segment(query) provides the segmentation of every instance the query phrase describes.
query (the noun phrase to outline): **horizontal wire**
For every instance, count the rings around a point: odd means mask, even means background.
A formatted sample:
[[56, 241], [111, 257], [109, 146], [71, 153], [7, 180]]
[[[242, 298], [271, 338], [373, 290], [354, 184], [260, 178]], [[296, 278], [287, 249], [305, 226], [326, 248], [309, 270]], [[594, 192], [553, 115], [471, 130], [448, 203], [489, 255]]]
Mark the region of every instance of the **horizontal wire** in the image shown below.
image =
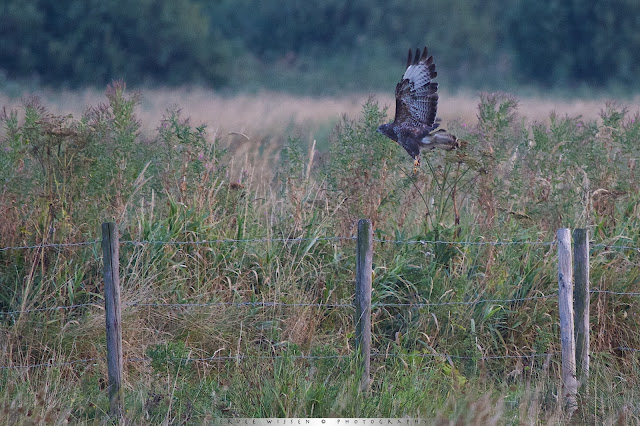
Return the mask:
[[621, 249], [636, 250], [640, 251], [640, 247], [629, 246], [623, 245], [614, 245], [598, 244], [594, 244], [589, 247], [594, 248], [608, 248]]
[[[354, 240], [358, 238], [354, 236], [345, 237], [343, 236], [331, 236], [327, 237], [311, 237], [289, 238], [266, 238], [244, 239], [225, 239], [186, 241], [158, 240], [121, 240], [119, 244], [128, 245], [140, 245], [153, 244], [176, 245], [198, 245], [226, 243], [279, 242], [323, 241]], [[478, 242], [464, 241], [428, 240], [404, 240], [372, 239], [376, 242], [400, 244], [433, 244], [470, 245], [543, 245], [548, 246], [555, 245], [557, 242], [521, 241], [482, 241]], [[76, 246], [80, 246], [98, 244], [100, 240], [75, 243], [59, 243], [17, 246], [0, 248], [1, 251], [24, 249]], [[606, 246], [609, 247], [619, 247], [617, 246]]]
[[100, 360], [104, 360], [104, 358], [86, 358], [88, 359], [83, 359], [66, 362], [56, 363], [49, 363], [51, 362], [37, 364], [25, 365], [1, 366], [0, 365], [0, 369], [22, 369], [27, 368], [50, 367], [57, 367], [71, 365], [81, 363], [85, 363]]
[[83, 246], [96, 244], [100, 242], [100, 240], [96, 240], [92, 241], [83, 242], [75, 243], [58, 243], [44, 244], [34, 245], [16, 246], [0, 248], [0, 252], [4, 251], [13, 250], [26, 249], [43, 248], [62, 247]]
[[[201, 358], [178, 358], [173, 361], [194, 362], [217, 361], [252, 359], [281, 359], [285, 358], [294, 359], [326, 359], [349, 358], [354, 354], [332, 355], [270, 355], [272, 356], [237, 354], [239, 355], [216, 356]], [[530, 358], [541, 357], [558, 354], [559, 352], [524, 355], [507, 355], [485, 356], [480, 357], [452, 355], [448, 354], [432, 353], [399, 354], [397, 353], [372, 353], [371, 357], [381, 358], [406, 357], [417, 357], [426, 358], [439, 357], [455, 359], [473, 359], [477, 360]], [[151, 361], [151, 358], [129, 358], [125, 361], [131, 362], [146, 361]]]
[[625, 347], [618, 347], [613, 349], [619, 349], [619, 350], [635, 352], [640, 352], [640, 349], [631, 348]]
[[[162, 244], [171, 245], [196, 245], [222, 243], [240, 243], [263, 242], [289, 242], [312, 241], [355, 240], [357, 237], [342, 237], [334, 236], [332, 237], [312, 237], [290, 238], [267, 238], [245, 239], [221, 239], [211, 240], [189, 241], [141, 240], [121, 240], [119, 244], [126, 245]], [[97, 244], [102, 240], [89, 241], [74, 243], [60, 243], [42, 244], [18, 246], [12, 246], [0, 248], [0, 252], [11, 250], [45, 248], [81, 246]]]
[[86, 303], [82, 304], [78, 304], [65, 306], [59, 306], [40, 308], [4, 312], [0, 312], [0, 316], [5, 315], [13, 315], [25, 313], [39, 312], [48, 311], [63, 310], [76, 308], [90, 306], [101, 306], [95, 303]]
[[[310, 303], [295, 303], [273, 302], [223, 302], [201, 303], [127, 303], [126, 306], [147, 307], [197, 307], [220, 306], [262, 306], [266, 307], [281, 306], [306, 307], [323, 307], [338, 308], [346, 307], [353, 308], [354, 304], [332, 304]], [[547, 295], [508, 299], [485, 299], [474, 301], [466, 301], [468, 302], [459, 301], [432, 303], [373, 303], [371, 307], [421, 307], [436, 306], [459, 305], [469, 305], [485, 303], [498, 303], [520, 301], [550, 298], [558, 295], [555, 293]]]
[[485, 356], [480, 357], [466, 356], [461, 356], [445, 354], [434, 353], [422, 354], [405, 354], [383, 353], [371, 354], [372, 357], [446, 357], [454, 359], [474, 359], [479, 360], [502, 359], [514, 359], [530, 358], [550, 356], [556, 355], [560, 352], [553, 352], [551, 353], [534, 354], [526, 355], [507, 355]]
[[428, 303], [387, 303], [373, 304], [373, 307], [421, 307], [436, 306], [459, 305], [471, 305], [485, 303], [501, 303], [530, 300], [551, 298], [559, 296], [556, 292], [552, 294], [520, 298], [506, 299], [487, 299], [472, 301], [454, 301], [450, 302]]
[[353, 304], [331, 304], [309, 303], [295, 303], [273, 302], [222, 302], [200, 303], [143, 303], [134, 302], [130, 303], [126, 303], [125, 306], [142, 307], [198, 307], [221, 306], [244, 306], [261, 307], [259, 306], [268, 307], [283, 306], [304, 307], [327, 307], [331, 308], [342, 307], [353, 307]]
[[[455, 359], [476, 360], [515, 359], [526, 359], [530, 358], [554, 356], [561, 352], [546, 353], [525, 355], [500, 355], [476, 357], [434, 353], [421, 354], [375, 353], [371, 354], [371, 357], [382, 358], [391, 358], [395, 357], [404, 358], [434, 358], [438, 357]], [[174, 361], [191, 362], [224, 361], [236, 361], [250, 359], [281, 359], [285, 358], [294, 359], [332, 359], [347, 358], [352, 356], [352, 354], [338, 355], [273, 355], [269, 356], [259, 355], [250, 355], [241, 354], [230, 356], [216, 356], [200, 358], [183, 358], [177, 359]], [[90, 358], [60, 363], [45, 363], [26, 365], [0, 366], [0, 369], [16, 369], [46, 367], [57, 367], [96, 361], [104, 361], [106, 358]], [[132, 358], [126, 358], [124, 362], [148, 362], [153, 359], [146, 357], [136, 357]], [[640, 349], [624, 347], [616, 347], [615, 349], [634, 352], [640, 352]]]
[[477, 242], [467, 241], [458, 241], [436, 240], [401, 240], [375, 239], [372, 240], [376, 242], [399, 244], [444, 244], [465, 246], [478, 245], [490, 245], [494, 246], [509, 245], [536, 245], [551, 246], [556, 244], [555, 240], [550, 242], [528, 241], [481, 241]]
[[[296, 359], [326, 359], [347, 358], [353, 355], [350, 354], [342, 355], [273, 355], [269, 356], [261, 355], [255, 355], [237, 354], [239, 355], [217, 356], [198, 358], [177, 358], [172, 361], [193, 362], [220, 361], [255, 359], [281, 359], [285, 358]], [[147, 357], [139, 357], [137, 358], [127, 358], [125, 362], [145, 362], [152, 361], [152, 359]]]
[[[328, 237], [274, 238], [236, 239], [220, 239], [210, 240], [188, 241], [154, 240], [122, 240], [119, 244], [128, 245], [162, 244], [167, 245], [198, 245], [226, 243], [282, 242], [321, 241], [352, 240], [357, 240], [355, 236], [346, 237], [336, 236]], [[550, 246], [557, 245], [556, 241], [479, 241], [475, 242], [471, 241], [424, 240], [404, 240], [382, 239], [373, 238], [373, 241], [382, 243], [405, 244], [442, 244], [463, 246], [486, 245], [496, 246], [517, 245], [529, 245]], [[0, 252], [11, 250], [43, 248], [66, 247], [93, 245], [101, 242], [100, 240], [95, 240], [86, 242], [70, 243], [59, 243], [13, 246], [0, 248]], [[592, 244], [590, 248], [605, 248], [635, 250], [640, 250], [640, 247], [622, 245]]]
[[120, 241], [120, 244], [140, 245], [147, 244], [183, 245], [199, 245], [225, 243], [242, 243], [265, 242], [290, 242], [313, 241], [323, 241], [346, 240], [355, 240], [357, 237], [344, 237], [335, 236], [331, 237], [312, 237], [290, 238], [266, 238], [244, 239], [224, 239], [208, 240], [186, 241], [174, 241], [152, 240], [143, 240], [139, 241], [135, 240], [128, 240]]
[[[331, 304], [313, 303], [296, 303], [274, 302], [221, 302], [199, 303], [150, 303], [128, 302], [123, 304], [127, 307], [159, 307], [178, 308], [201, 307], [230, 306], [243, 307], [241, 306], [258, 307], [275, 307], [279, 306], [329, 308], [354, 308], [354, 304], [340, 303]], [[374, 303], [371, 307], [421, 307], [436, 306], [459, 305], [469, 305], [485, 303], [501, 303], [548, 298], [557, 296], [557, 293], [548, 295], [509, 299], [491, 299], [463, 302], [418, 303]], [[101, 306], [95, 303], [87, 303], [65, 306], [61, 306], [4, 312], [0, 312], [0, 316], [5, 315], [16, 315], [16, 314], [37, 312], [70, 309], [89, 306]]]
[[640, 292], [620, 292], [605, 290], [594, 289], [589, 291], [591, 292], [589, 293], [599, 293], [615, 295], [623, 295], [636, 296], [640, 296]]
[[[414, 357], [423, 358], [433, 358], [438, 357], [455, 359], [476, 360], [515, 359], [524, 359], [553, 356], [560, 354], [560, 352], [551, 352], [549, 353], [538, 353], [526, 355], [499, 355], [475, 357], [436, 353], [418, 353], [410, 354], [388, 353], [372, 353], [370, 357], [383, 358], [391, 358], [395, 357], [404, 358], [410, 358]], [[217, 356], [198, 358], [183, 358], [175, 359], [175, 361], [190, 362], [224, 361], [252, 359], [281, 359], [285, 358], [294, 359], [328, 359], [349, 358], [354, 354], [332, 355], [255, 355], [237, 354], [239, 355]], [[57, 363], [43, 363], [27, 365], [0, 366], [0, 369], [14, 369], [48, 367], [57, 367], [102, 360], [104, 362], [105, 358], [89, 358], [72, 361]], [[125, 362], [147, 362], [152, 361], [152, 358], [146, 357], [133, 357], [124, 359]], [[616, 347], [615, 349], [634, 352], [640, 352], [640, 349], [624, 347]], [[595, 354], [603, 354], [604, 352], [592, 353]]]
[[[331, 304], [315, 303], [296, 303], [274, 302], [219, 302], [197, 303], [150, 303], [128, 302], [123, 304], [128, 307], [173, 307], [177, 308], [198, 307], [232, 306], [243, 307], [241, 306], [260, 307], [275, 307], [279, 306], [329, 308], [353, 308], [355, 305], [348, 303], [335, 303]], [[459, 301], [424, 303], [373, 303], [371, 307], [413, 307], [417, 308], [438, 306], [461, 305], [472, 305], [486, 303], [503, 303], [552, 298], [557, 297], [557, 292], [545, 295], [506, 299], [484, 299], [472, 301]], [[27, 313], [60, 310], [70, 309], [91, 306], [102, 307], [97, 303], [85, 303], [66, 306], [60, 306], [3, 312], [0, 312], [0, 316]], [[617, 295], [640, 296], [640, 292], [619, 292], [606, 290], [592, 289], [589, 293], [597, 293]]]

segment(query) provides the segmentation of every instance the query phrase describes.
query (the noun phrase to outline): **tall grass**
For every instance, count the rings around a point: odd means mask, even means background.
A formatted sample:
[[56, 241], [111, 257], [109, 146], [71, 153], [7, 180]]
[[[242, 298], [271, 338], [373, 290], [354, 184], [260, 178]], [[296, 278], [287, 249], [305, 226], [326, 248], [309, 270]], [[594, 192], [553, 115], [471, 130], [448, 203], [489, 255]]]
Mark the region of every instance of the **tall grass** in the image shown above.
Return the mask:
[[[275, 138], [266, 125], [263, 138], [282, 142], [242, 151], [225, 132], [212, 133], [174, 106], [153, 126], [139, 117], [139, 94], [129, 94], [122, 82], [108, 87], [105, 102], [89, 108], [79, 117], [51, 113], [35, 97], [24, 101], [21, 112], [5, 109], [1, 118], [1, 247], [97, 240], [101, 221], [117, 220], [123, 241], [183, 241], [306, 238], [302, 240], [196, 244], [126, 243], [121, 248], [124, 353], [126, 362], [126, 417], [136, 423], [195, 423], [222, 416], [420, 416], [440, 422], [533, 423], [564, 421], [559, 400], [559, 358], [486, 358], [551, 353], [559, 350], [557, 302], [552, 298], [416, 307], [384, 306], [401, 303], [467, 302], [488, 299], [524, 299], [556, 292], [555, 251], [549, 245], [469, 245], [463, 243], [493, 240], [551, 242], [557, 227], [589, 227], [596, 242], [640, 247], [637, 171], [640, 121], [621, 106], [605, 104], [597, 120], [551, 114], [547, 120], [532, 122], [521, 114], [517, 99], [503, 94], [481, 94], [475, 122], [450, 120], [449, 129], [465, 142], [458, 151], [425, 153], [422, 169], [415, 175], [403, 150], [374, 131], [388, 113], [373, 100], [366, 101], [360, 115], [342, 118], [325, 141], [309, 142], [297, 124]], [[2, 312], [80, 304], [77, 308], [4, 315], [1, 320], [1, 365], [10, 367], [98, 358], [94, 361], [51, 367], [1, 369], [3, 417], [18, 423], [90, 422], [107, 419], [105, 348], [99, 249], [94, 245], [0, 251], [0, 308]], [[583, 422], [638, 421], [638, 356], [619, 347], [640, 348], [636, 297], [599, 294], [592, 300], [592, 373], [577, 416]], [[373, 327], [374, 349], [372, 390], [367, 394], [358, 393], [358, 369], [352, 358], [353, 312], [347, 307], [221, 305], [180, 307], [141, 304], [260, 302], [350, 304], [353, 296], [354, 252], [353, 241], [317, 239], [322, 236], [351, 236], [360, 217], [373, 219], [376, 238], [387, 240], [446, 240], [464, 244], [376, 244], [374, 259]], [[596, 249], [592, 250], [592, 287], [618, 291], [639, 291], [638, 250]], [[223, 356], [228, 360], [184, 361]]]

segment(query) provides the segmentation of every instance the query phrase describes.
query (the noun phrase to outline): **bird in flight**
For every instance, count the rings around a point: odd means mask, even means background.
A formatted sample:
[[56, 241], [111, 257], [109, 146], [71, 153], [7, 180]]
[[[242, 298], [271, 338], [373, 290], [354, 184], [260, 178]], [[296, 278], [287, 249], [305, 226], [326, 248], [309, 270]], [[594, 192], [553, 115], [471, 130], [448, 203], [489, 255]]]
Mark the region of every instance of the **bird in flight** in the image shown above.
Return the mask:
[[438, 83], [432, 81], [437, 75], [432, 56], [428, 56], [426, 46], [422, 52], [418, 49], [413, 57], [411, 48], [409, 51], [406, 70], [401, 80], [397, 85], [395, 93], [396, 101], [396, 109], [394, 122], [379, 126], [377, 131], [395, 141], [405, 149], [414, 160], [414, 174], [420, 165], [420, 149], [431, 149], [440, 148], [450, 150], [458, 147], [459, 143], [456, 137], [442, 129], [438, 129], [440, 119], [436, 117], [438, 98]]

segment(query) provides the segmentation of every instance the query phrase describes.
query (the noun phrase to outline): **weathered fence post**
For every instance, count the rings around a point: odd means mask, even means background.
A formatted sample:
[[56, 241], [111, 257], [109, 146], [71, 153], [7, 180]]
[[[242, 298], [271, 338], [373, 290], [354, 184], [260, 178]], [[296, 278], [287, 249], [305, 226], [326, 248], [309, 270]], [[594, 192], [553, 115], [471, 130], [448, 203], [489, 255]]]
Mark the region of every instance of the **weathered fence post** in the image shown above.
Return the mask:
[[572, 259], [570, 230], [566, 228], [562, 228], [557, 231], [558, 247], [558, 269], [559, 291], [559, 306], [561, 341], [562, 364], [563, 396], [566, 410], [570, 417], [577, 407], [576, 401], [577, 387], [576, 373], [574, 329]]
[[360, 385], [361, 392], [369, 389], [370, 379], [371, 328], [371, 303], [372, 279], [373, 235], [371, 221], [364, 219], [358, 221], [357, 236], [356, 265], [355, 317], [356, 329], [355, 339], [356, 352], [362, 364], [363, 373]]
[[589, 375], [589, 311], [590, 301], [589, 278], [589, 244], [588, 229], [575, 229], [573, 233], [574, 245], [574, 263], [573, 268], [575, 285], [574, 288], [575, 322], [576, 367], [578, 381], [581, 388], [586, 387]]
[[120, 289], [119, 274], [119, 239], [116, 222], [102, 223], [102, 246], [104, 265], [105, 309], [107, 353], [108, 383], [110, 406], [110, 414], [118, 418], [122, 417], [123, 411], [123, 397], [121, 389], [122, 381], [123, 359], [121, 323]]

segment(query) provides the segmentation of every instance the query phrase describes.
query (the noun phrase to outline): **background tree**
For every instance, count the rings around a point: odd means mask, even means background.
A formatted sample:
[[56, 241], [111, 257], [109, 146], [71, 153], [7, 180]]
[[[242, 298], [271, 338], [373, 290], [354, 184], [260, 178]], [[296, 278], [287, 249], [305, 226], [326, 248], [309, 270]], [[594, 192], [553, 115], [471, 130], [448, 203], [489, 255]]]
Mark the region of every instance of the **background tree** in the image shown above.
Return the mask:
[[591, 2], [551, 0], [530, 1], [468, 0], [391, 0], [382, 3], [371, 0], [268, 0], [150, 0], [101, 2], [97, 0], [6, 0], [0, 4], [0, 77], [59, 85], [103, 85], [114, 79], [124, 79], [131, 84], [203, 84], [218, 89], [225, 86], [235, 90], [269, 89], [311, 93], [381, 90], [395, 84], [407, 48], [427, 45], [437, 61], [442, 88], [512, 89], [520, 84], [561, 87], [636, 90], [635, 75], [640, 67], [640, 34], [637, 30], [640, 3], [630, 0], [595, 0]]

